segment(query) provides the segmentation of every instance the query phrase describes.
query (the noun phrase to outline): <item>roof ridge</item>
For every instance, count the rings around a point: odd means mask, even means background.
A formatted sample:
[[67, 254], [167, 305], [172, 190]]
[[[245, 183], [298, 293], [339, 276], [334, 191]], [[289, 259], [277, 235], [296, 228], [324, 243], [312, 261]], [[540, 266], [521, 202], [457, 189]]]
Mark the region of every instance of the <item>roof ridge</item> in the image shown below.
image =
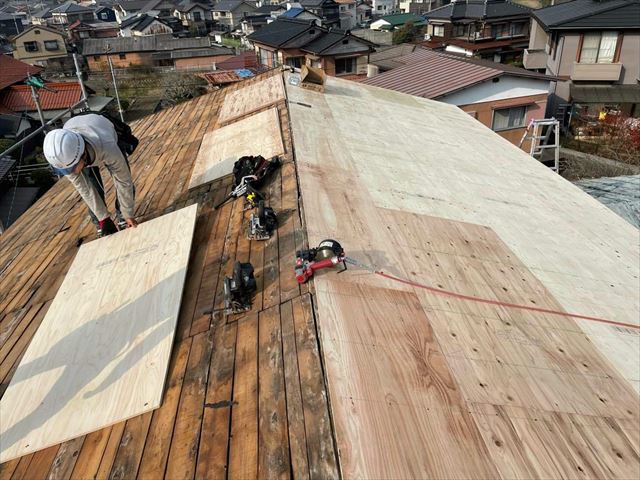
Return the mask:
[[[640, 0], [612, 0], [615, 2], [621, 2], [614, 5], [609, 5], [593, 12], [585, 13], [569, 19], [562, 20], [556, 23], [545, 24], [549, 27], [560, 25], [578, 20], [620, 8], [632, 3], [640, 3]], [[541, 9], [533, 10], [534, 17], [539, 20], [537, 13], [541, 11], [565, 5], [561, 3], [562, 4], [550, 5]]]

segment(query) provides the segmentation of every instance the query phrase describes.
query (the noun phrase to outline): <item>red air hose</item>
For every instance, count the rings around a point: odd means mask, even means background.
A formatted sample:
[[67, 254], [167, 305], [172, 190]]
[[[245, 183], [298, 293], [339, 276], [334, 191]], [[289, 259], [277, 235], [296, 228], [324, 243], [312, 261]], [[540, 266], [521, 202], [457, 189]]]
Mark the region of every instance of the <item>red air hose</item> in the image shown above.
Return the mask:
[[360, 262], [349, 257], [345, 257], [345, 262], [355, 265], [370, 271], [375, 274], [390, 280], [405, 284], [416, 288], [420, 288], [435, 293], [473, 302], [493, 305], [516, 309], [524, 310], [555, 315], [591, 321], [639, 330], [640, 330], [640, 325], [614, 321], [602, 318], [537, 307], [511, 303], [477, 297], [433, 287], [409, 280], [400, 278], [383, 272]]

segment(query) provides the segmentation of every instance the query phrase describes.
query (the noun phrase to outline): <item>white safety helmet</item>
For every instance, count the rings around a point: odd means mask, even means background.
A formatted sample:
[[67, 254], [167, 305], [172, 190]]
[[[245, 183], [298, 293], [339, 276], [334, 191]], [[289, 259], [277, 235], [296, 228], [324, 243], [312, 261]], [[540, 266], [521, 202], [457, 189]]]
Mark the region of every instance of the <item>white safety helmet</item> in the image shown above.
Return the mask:
[[65, 175], [72, 173], [77, 164], [80, 160], [85, 150], [85, 143], [83, 137], [79, 134], [70, 130], [60, 129], [56, 129], [49, 132], [45, 137], [43, 148], [44, 154], [47, 160], [58, 174]]

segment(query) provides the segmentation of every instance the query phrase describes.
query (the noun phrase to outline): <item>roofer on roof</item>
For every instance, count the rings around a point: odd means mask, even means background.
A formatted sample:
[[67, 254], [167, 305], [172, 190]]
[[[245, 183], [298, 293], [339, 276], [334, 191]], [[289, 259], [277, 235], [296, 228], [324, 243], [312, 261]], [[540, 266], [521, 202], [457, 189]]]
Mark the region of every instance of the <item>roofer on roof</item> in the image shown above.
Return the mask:
[[67, 121], [63, 128], [50, 131], [45, 138], [43, 147], [45, 157], [57, 174], [67, 176], [88, 206], [90, 217], [97, 228], [99, 237], [118, 232], [105, 203], [104, 187], [98, 166], [104, 165], [112, 176], [116, 190], [115, 218], [121, 228], [137, 226], [134, 216], [134, 197], [135, 189], [127, 159], [118, 145], [118, 136], [112, 122], [100, 115], [88, 114], [74, 117]]

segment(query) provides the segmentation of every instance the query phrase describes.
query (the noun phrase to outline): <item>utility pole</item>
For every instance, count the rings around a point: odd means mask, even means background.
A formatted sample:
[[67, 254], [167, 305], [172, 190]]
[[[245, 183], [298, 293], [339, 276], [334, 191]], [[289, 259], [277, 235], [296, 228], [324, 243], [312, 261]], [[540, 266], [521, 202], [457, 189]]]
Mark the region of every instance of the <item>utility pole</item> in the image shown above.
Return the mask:
[[86, 108], [89, 109], [87, 92], [85, 87], [78, 59], [78, 55], [75, 52], [72, 54], [76, 70], [76, 74], [81, 88], [82, 96], [82, 100], [84, 103]]
[[106, 54], [112, 77], [112, 80], [116, 97], [118, 108], [119, 113], [121, 121], [124, 122], [123, 111], [122, 109], [118, 91], [117, 86], [115, 75], [111, 58], [109, 54], [110, 49], [111, 49], [110, 45], [107, 45]]
[[44, 128], [46, 122], [47, 121], [45, 121], [42, 109], [40, 103], [39, 95], [36, 89], [33, 85], [30, 85], [32, 96], [33, 99], [36, 106], [41, 123]]
[[38, 89], [42, 88], [46, 88], [45, 83], [40, 76], [33, 76], [29, 75], [25, 83], [30, 86], [32, 97], [36, 106], [42, 126], [43, 128], [46, 122], [44, 118], [43, 112], [41, 107]]

